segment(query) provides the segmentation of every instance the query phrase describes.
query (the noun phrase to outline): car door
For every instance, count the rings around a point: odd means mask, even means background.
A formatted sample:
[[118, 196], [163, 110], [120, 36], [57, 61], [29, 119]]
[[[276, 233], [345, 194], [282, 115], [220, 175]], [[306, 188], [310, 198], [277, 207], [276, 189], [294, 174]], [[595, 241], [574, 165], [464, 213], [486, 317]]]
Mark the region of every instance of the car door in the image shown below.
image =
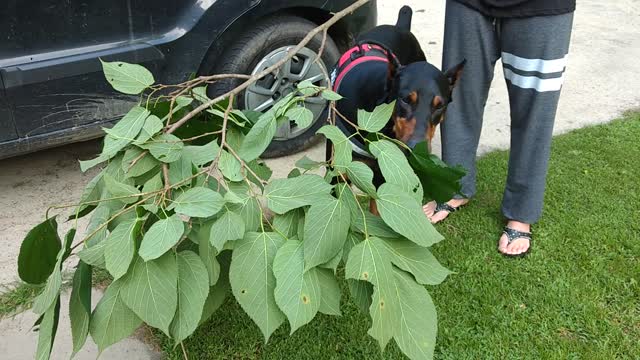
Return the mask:
[[[7, 98], [13, 108], [17, 135], [22, 138], [67, 130], [81, 131], [85, 127], [97, 126], [104, 122], [119, 119], [139, 98], [115, 93], [104, 79], [99, 59], [142, 63], [153, 71], [161, 65], [163, 56], [159, 50], [141, 40], [152, 30], [153, 22], [152, 15], [136, 9], [136, 0], [116, 0], [112, 1], [96, 0], [4, 0], [0, 5], [0, 32], [3, 36], [0, 46], [0, 72], [4, 80]], [[159, 6], [171, 0], [157, 1]]]
[[7, 141], [12, 140], [17, 138], [13, 117], [8, 103], [6, 99], [2, 77], [0, 75], [0, 143]]

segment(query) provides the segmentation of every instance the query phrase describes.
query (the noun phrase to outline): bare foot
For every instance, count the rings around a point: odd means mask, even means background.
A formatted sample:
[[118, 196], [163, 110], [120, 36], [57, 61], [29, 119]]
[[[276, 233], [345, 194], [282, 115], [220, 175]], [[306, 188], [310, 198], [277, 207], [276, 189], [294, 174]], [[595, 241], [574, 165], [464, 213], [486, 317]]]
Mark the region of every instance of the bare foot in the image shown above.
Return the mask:
[[[498, 250], [502, 253], [506, 255], [518, 255], [526, 252], [529, 248], [531, 244], [529, 239], [525, 238], [518, 238], [509, 244], [507, 235], [503, 233], [499, 241], [498, 246]], [[512, 229], [522, 232], [530, 233], [531, 229], [530, 224], [520, 222], [512, 220], [508, 222], [507, 226]]]
[[[437, 205], [436, 201], [432, 201], [423, 206], [423, 210], [425, 214], [433, 224], [437, 223], [445, 219], [450, 213], [450, 212], [446, 210], [442, 210], [437, 212], [435, 210]], [[446, 203], [453, 208], [457, 208], [468, 203], [470, 199], [452, 199]]]

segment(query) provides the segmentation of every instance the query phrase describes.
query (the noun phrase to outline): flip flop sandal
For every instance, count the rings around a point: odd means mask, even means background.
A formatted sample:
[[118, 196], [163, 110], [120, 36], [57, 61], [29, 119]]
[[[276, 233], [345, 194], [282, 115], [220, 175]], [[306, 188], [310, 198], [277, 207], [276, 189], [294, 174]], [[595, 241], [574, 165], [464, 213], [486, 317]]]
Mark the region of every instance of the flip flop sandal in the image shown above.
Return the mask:
[[[457, 211], [461, 208], [467, 204], [464, 204], [457, 207], [454, 207], [445, 202], [443, 203], [437, 203], [436, 201], [436, 206], [434, 210], [434, 215], [438, 213], [443, 211], [447, 211], [449, 214], [453, 213]], [[447, 217], [446, 217], [439, 222], [441, 222], [445, 220], [448, 216], [447, 214]]]
[[504, 231], [503, 229], [503, 234], [507, 235], [508, 242], [507, 245], [508, 246], [513, 242], [518, 239], [525, 239], [529, 240], [529, 248], [524, 252], [520, 254], [508, 254], [504, 253], [499, 250], [498, 251], [504, 256], [512, 258], [517, 258], [526, 256], [530, 251], [532, 247], [532, 232], [522, 232], [505, 226]]

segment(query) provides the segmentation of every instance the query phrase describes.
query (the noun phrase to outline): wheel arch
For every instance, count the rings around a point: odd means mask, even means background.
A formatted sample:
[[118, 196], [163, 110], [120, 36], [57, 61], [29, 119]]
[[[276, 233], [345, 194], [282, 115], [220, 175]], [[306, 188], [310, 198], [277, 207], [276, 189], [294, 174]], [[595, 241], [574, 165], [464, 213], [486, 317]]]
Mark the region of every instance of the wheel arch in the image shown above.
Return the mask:
[[[211, 44], [200, 63], [197, 72], [198, 75], [205, 75], [210, 69], [215, 67], [218, 63], [216, 56], [223, 53], [226, 48], [249, 26], [257, 22], [261, 22], [273, 17], [284, 15], [291, 15], [299, 17], [320, 25], [330, 19], [332, 15], [327, 11], [321, 9], [309, 7], [292, 7], [270, 12], [262, 15], [242, 16], [233, 21], [217, 38], [213, 39]], [[349, 28], [348, 23], [345, 19], [341, 19], [329, 29], [328, 33], [334, 41], [341, 52], [346, 51], [352, 42], [354, 37]]]

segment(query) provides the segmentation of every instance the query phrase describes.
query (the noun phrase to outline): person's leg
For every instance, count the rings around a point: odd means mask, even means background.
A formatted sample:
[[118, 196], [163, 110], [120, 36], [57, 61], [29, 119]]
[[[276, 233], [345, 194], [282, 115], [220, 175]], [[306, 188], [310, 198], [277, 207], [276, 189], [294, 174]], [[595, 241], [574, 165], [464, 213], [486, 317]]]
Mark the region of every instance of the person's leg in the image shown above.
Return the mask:
[[[461, 78], [453, 92], [453, 101], [448, 107], [445, 120], [441, 126], [443, 160], [451, 166], [461, 165], [468, 171], [462, 182], [462, 194], [448, 203], [455, 208], [476, 193], [476, 154], [482, 126], [484, 110], [494, 72], [495, 63], [499, 56], [498, 40], [493, 19], [452, 0], [447, 0], [446, 7], [442, 69], [444, 71], [466, 59], [466, 63]], [[438, 222], [448, 215], [449, 211], [434, 211], [436, 206], [434, 201], [424, 207], [426, 215], [434, 222]]]
[[[541, 216], [553, 127], [566, 65], [571, 33], [573, 13], [563, 15], [507, 19], [502, 20], [500, 28], [500, 36], [504, 74], [508, 88], [511, 114], [511, 141], [508, 176], [502, 206], [502, 211], [510, 226], [516, 230], [529, 232], [529, 224], [536, 223]], [[509, 254], [519, 254], [524, 252], [530, 247], [530, 240], [521, 238], [509, 244], [505, 234], [500, 241], [500, 251]]]

